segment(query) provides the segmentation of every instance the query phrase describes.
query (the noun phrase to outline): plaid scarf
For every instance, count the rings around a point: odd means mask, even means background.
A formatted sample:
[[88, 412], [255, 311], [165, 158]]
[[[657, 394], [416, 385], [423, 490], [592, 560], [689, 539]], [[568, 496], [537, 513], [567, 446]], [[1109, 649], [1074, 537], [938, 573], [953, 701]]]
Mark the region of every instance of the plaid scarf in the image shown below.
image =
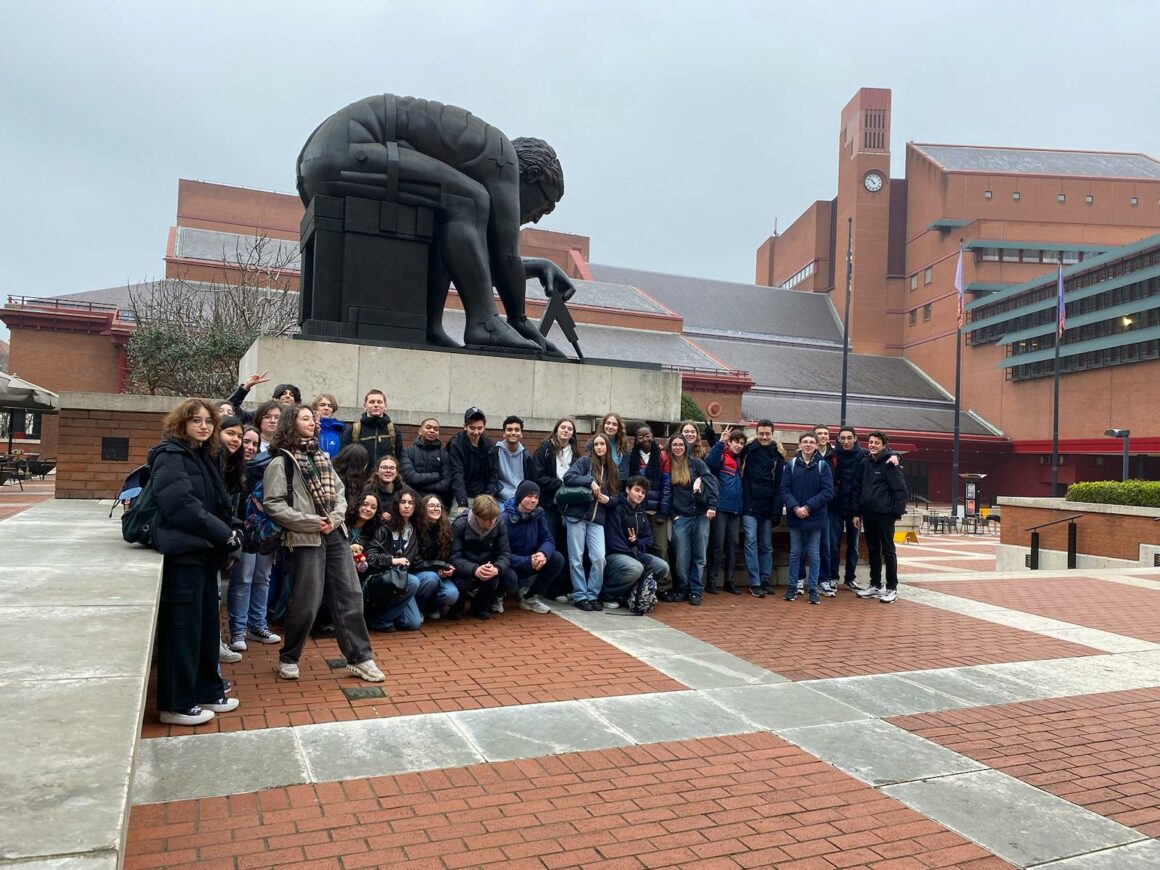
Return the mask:
[[317, 440], [313, 438], [302, 438], [295, 442], [291, 451], [314, 502], [316, 508], [321, 516], [328, 516], [335, 509], [337, 498], [338, 478], [327, 454], [319, 448]]

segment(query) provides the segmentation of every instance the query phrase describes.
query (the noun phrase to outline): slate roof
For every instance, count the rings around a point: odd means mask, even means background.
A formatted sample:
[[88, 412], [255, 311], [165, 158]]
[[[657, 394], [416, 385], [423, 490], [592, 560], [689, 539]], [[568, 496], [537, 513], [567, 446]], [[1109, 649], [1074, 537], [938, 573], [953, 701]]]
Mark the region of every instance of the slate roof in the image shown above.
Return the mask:
[[910, 143], [916, 149], [950, 171], [970, 171], [1003, 174], [1046, 175], [1065, 175], [1116, 178], [1160, 179], [1160, 162], [1144, 154], [1088, 151], [1065, 151]]
[[[748, 371], [757, 386], [840, 392], [842, 356], [841, 351], [836, 349], [781, 345], [734, 340], [710, 339], [696, 335], [693, 340], [723, 362], [735, 368]], [[922, 399], [941, 400], [947, 398], [909, 362], [899, 357], [850, 354], [848, 393], [877, 396], [897, 396]]]
[[[953, 433], [953, 407], [949, 406], [937, 408], [850, 401], [847, 407], [847, 420], [864, 436], [867, 430], [878, 429], [888, 432], [900, 430], [949, 433]], [[776, 423], [810, 425], [817, 423], [836, 424], [840, 418], [840, 402], [838, 398], [830, 399], [763, 395], [751, 392], [745, 395], [742, 402], [743, 414], [749, 419], [770, 419]], [[960, 432], [965, 435], [995, 435], [964, 411], [960, 416]]]
[[756, 333], [840, 342], [841, 332], [827, 295], [814, 293], [594, 264], [590, 264], [591, 273], [599, 280], [635, 286], [682, 316], [687, 326], [738, 333]]
[[[570, 302], [589, 306], [629, 311], [666, 315], [673, 314], [666, 307], [650, 299], [632, 285], [600, 281], [572, 280], [576, 288], [576, 294]], [[544, 296], [542, 288], [538, 279], [532, 278], [527, 281], [527, 298], [542, 300]]]
[[248, 261], [250, 252], [260, 243], [259, 260], [263, 266], [278, 266], [286, 270], [298, 271], [300, 267], [299, 242], [273, 238], [261, 238], [251, 235], [219, 232], [196, 228], [178, 227], [175, 234], [174, 254], [177, 258], [200, 260], [218, 263], [243, 263]]

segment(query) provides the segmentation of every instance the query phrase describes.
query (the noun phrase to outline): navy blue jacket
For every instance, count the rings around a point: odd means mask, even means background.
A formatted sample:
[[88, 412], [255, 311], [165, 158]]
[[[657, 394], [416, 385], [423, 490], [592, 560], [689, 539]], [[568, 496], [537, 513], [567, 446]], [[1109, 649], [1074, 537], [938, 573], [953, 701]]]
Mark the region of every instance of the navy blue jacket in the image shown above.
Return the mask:
[[[827, 506], [833, 495], [832, 474], [829, 465], [815, 452], [809, 464], [801, 456], [795, 456], [786, 463], [780, 486], [781, 496], [786, 512], [787, 525], [793, 528], [813, 529], [827, 522]], [[797, 517], [794, 510], [800, 506], [808, 507], [810, 514], [804, 519]]]
[[518, 573], [528, 573], [532, 571], [530, 558], [533, 553], [539, 552], [549, 559], [555, 553], [556, 547], [543, 508], [538, 506], [528, 515], [523, 514], [518, 510], [514, 497], [504, 502], [502, 519], [507, 528], [507, 533], [511, 556], [511, 567]]
[[[595, 499], [590, 503], [586, 505], [570, 505], [564, 508], [564, 516], [572, 520], [581, 520], [601, 524], [605, 522], [606, 505]], [[584, 455], [574, 461], [564, 476], [564, 484], [568, 486], [590, 486], [593, 480], [590, 455]], [[608, 496], [607, 487], [602, 485], [602, 492]]]
[[740, 515], [743, 502], [742, 481], [740, 471], [740, 455], [731, 455], [733, 459], [733, 467], [726, 460], [727, 441], [718, 440], [710, 451], [705, 461], [710, 471], [717, 477], [720, 489], [717, 510]]
[[642, 508], [647, 512], [653, 512], [662, 519], [668, 517], [671, 507], [670, 461], [667, 452], [658, 444], [654, 442], [647, 465], [642, 467], [640, 450], [638, 446], [634, 446], [622, 464], [622, 479], [637, 475], [646, 477], [651, 485]]
[[780, 484], [784, 461], [774, 442], [768, 447], [763, 447], [756, 441], [750, 441], [742, 451], [743, 463], [742, 479], [743, 501], [742, 514], [762, 519], [771, 519], [774, 526], [780, 523], [782, 508]]
[[[605, 549], [607, 554], [624, 554], [640, 560], [647, 554], [653, 543], [652, 524], [642, 505], [635, 509], [628, 500], [626, 494], [622, 492], [607, 507], [604, 524], [605, 536]], [[629, 543], [627, 532], [634, 528], [636, 535], [635, 543]]]
[[831, 508], [844, 518], [849, 519], [860, 514], [860, 499], [863, 465], [869, 453], [856, 442], [852, 449], [847, 451], [839, 447], [836, 451], [835, 485], [836, 495]]
[[[689, 457], [690, 483], [683, 486], [672, 484], [672, 517], [704, 515], [707, 509], [717, 510], [718, 505], [718, 482], [703, 461], [694, 457]], [[702, 509], [697, 507], [692, 488], [693, 484], [698, 478], [702, 479], [702, 491], [708, 503], [708, 508]]]

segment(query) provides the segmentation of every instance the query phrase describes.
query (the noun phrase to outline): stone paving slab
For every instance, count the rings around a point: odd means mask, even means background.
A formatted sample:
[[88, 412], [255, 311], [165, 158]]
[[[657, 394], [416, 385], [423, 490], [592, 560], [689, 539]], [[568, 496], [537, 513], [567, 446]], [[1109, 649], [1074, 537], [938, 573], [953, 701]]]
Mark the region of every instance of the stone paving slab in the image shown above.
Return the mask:
[[884, 717], [969, 706], [968, 702], [936, 690], [915, 683], [896, 675], [885, 674], [860, 677], [851, 677], [807, 682], [805, 685], [873, 716]]
[[535, 705], [527, 707], [462, 712], [449, 715], [451, 721], [462, 730], [487, 761], [502, 761], [629, 745], [633, 742], [579, 701]]
[[1031, 683], [1002, 675], [992, 666], [977, 666], [973, 667], [926, 671], [906, 672], [905, 680], [967, 702], [973, 706], [994, 705], [1043, 697], [1042, 688]]
[[115, 851], [107, 853], [79, 855], [65, 858], [50, 858], [19, 861], [3, 864], [5, 870], [118, 870], [118, 859]]
[[637, 743], [648, 743], [745, 733], [753, 730], [753, 725], [741, 717], [724, 709], [699, 693], [686, 692], [599, 699], [584, 702], [603, 719]]
[[1139, 832], [1099, 817], [1077, 806], [997, 771], [987, 770], [883, 787], [883, 792], [977, 843], [1000, 857], [1022, 867], [1058, 860], [1141, 840]]
[[774, 731], [799, 727], [870, 718], [870, 714], [843, 703], [800, 683], [785, 683], [777, 685], [727, 688], [703, 692], [707, 698], [761, 727]]
[[86, 572], [74, 566], [38, 567], [34, 570], [20, 566], [0, 565], [0, 607], [26, 607], [30, 608], [98, 605], [103, 606], [134, 605], [152, 607], [156, 592], [157, 566], [150, 564], [127, 564], [116, 572]]
[[856, 778], [871, 785], [879, 786], [985, 769], [984, 765], [883, 721], [875, 720], [838, 723], [778, 731], [780, 736]]
[[226, 734], [209, 734], [192, 737], [158, 738], [141, 742], [138, 765], [133, 788], [133, 801], [139, 803], [165, 802], [207, 796], [220, 796], [266, 788], [308, 782], [309, 775], [292, 729], [284, 728]]
[[0, 607], [0, 681], [25, 680], [100, 679], [125, 676], [139, 678], [148, 673], [155, 614], [154, 606], [103, 606], [67, 607], [46, 605], [42, 607]]
[[448, 714], [430, 714], [421, 716], [304, 726], [293, 729], [305, 760], [310, 780], [319, 782], [389, 775], [473, 764], [485, 760], [480, 751], [455, 725]]
[[1148, 840], [1059, 861], [1038, 865], [1036, 870], [1156, 870], [1160, 865], [1160, 842]]
[[0, 695], [4, 700], [3, 722], [0, 726], [0, 860], [94, 852], [116, 855], [128, 812], [130, 776], [135, 746], [135, 729], [125, 723], [140, 708], [143, 686], [139, 676], [89, 680], [61, 680], [0, 683]]

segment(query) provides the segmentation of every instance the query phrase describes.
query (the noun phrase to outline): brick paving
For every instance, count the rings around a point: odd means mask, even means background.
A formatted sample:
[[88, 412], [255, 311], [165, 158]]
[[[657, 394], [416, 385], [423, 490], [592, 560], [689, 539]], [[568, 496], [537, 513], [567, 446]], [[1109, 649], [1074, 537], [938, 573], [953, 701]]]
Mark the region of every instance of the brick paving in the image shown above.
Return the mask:
[[512, 604], [509, 611], [484, 623], [474, 619], [427, 622], [418, 632], [370, 633], [375, 659], [388, 678], [381, 686], [389, 697], [349, 701], [341, 689], [371, 686], [350, 675], [344, 668], [331, 669], [326, 661], [342, 658], [334, 638], [309, 639], [300, 662], [301, 680], [284, 682], [274, 675], [280, 644], [264, 645], [251, 640], [242, 662], [221, 665], [223, 677], [236, 681], [235, 695], [243, 702], [237, 713], [221, 715], [199, 729], [161, 725], [155, 711], [156, 671], [151, 677], [142, 738], [222, 731], [232, 731], [393, 716], [680, 690], [681, 684], [553, 614], [535, 614], [519, 610]]
[[890, 721], [919, 735], [1152, 837], [1160, 836], [1160, 759], [1155, 748], [1160, 740], [1160, 688], [1155, 688], [901, 717]]
[[776, 867], [782, 870], [858, 867], [898, 870], [956, 867], [978, 870], [1011, 866], [980, 847], [766, 732], [732, 737], [657, 744], [397, 776], [283, 788], [219, 798], [135, 807], [130, 816], [125, 870], [166, 867], [231, 868], [349, 868], [366, 867], [449, 868], [492, 866], [511, 868], [735, 868]]
[[23, 489], [15, 482], [6, 483], [0, 486], [0, 522], [21, 512], [35, 505], [54, 498], [56, 479], [55, 475], [50, 475], [43, 480], [36, 478], [23, 481]]
[[1058, 577], [1051, 575], [1015, 581], [977, 582], [941, 582], [927, 587], [940, 592], [1154, 642], [1160, 642], [1160, 585], [1153, 589], [1079, 576]]
[[[701, 608], [680, 604], [661, 605], [652, 617], [741, 658], [795, 680], [888, 673], [901, 671], [1056, 658], [1096, 654], [1098, 650], [910, 602], [902, 598], [887, 606], [873, 600], [860, 600], [844, 589], [835, 599], [822, 599], [820, 606], [810, 606], [802, 595], [793, 603], [783, 601], [781, 587], [765, 599], [722, 594], [705, 596]], [[947, 583], [931, 587], [945, 592]]]

